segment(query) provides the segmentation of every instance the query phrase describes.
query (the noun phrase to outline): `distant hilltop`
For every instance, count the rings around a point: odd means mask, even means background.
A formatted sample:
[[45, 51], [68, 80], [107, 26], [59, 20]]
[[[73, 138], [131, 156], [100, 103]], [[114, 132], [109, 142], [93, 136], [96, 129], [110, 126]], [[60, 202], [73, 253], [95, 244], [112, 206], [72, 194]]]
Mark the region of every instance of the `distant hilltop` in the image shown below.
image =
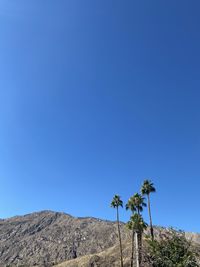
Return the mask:
[[[104, 263], [108, 266], [115, 266], [114, 262], [115, 260], [115, 247], [118, 243], [117, 226], [115, 222], [88, 217], [84, 218], [77, 218], [65, 213], [49, 211], [42, 211], [22, 216], [17, 216], [7, 219], [0, 220], [0, 266], [47, 266], [51, 266], [70, 260], [72, 260], [59, 266], [90, 266], [88, 265], [81, 265], [77, 262], [79, 258], [87, 261], [87, 256], [90, 261], [98, 260], [86, 255], [99, 255], [100, 252], [109, 253], [113, 254], [112, 258], [113, 262], [111, 265]], [[122, 233], [122, 238], [125, 242], [129, 242], [130, 233], [123, 223], [121, 223]], [[200, 234], [190, 233], [185, 233], [188, 239], [192, 238], [194, 242], [200, 245]], [[157, 232], [164, 231], [157, 228], [155, 228]], [[103, 266], [103, 263], [96, 266]]]

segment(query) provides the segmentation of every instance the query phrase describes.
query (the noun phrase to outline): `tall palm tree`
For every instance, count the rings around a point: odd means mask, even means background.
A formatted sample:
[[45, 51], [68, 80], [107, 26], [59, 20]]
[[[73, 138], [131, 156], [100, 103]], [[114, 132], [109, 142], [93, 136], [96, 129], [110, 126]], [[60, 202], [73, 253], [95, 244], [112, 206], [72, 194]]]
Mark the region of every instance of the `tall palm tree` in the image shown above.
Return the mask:
[[149, 180], [145, 180], [143, 183], [142, 188], [141, 186], [141, 191], [142, 195], [146, 195], [147, 196], [148, 204], [148, 209], [150, 224], [150, 231], [152, 240], [154, 240], [154, 237], [153, 226], [151, 212], [150, 195], [152, 193], [156, 192], [156, 190], [153, 183]]
[[111, 207], [116, 208], [117, 212], [117, 221], [118, 229], [118, 233], [120, 248], [120, 255], [121, 263], [121, 267], [123, 267], [123, 260], [122, 245], [121, 234], [120, 230], [119, 215], [119, 207], [123, 207], [123, 202], [120, 197], [119, 195], [115, 195], [113, 198], [113, 199], [111, 203]]
[[144, 221], [141, 215], [136, 213], [132, 215], [129, 222], [128, 223], [128, 227], [134, 231], [135, 235], [135, 239], [136, 255], [136, 267], [140, 267], [141, 259], [140, 260], [141, 251], [142, 247], [139, 244], [139, 240], [138, 235], [142, 236], [144, 229], [148, 228], [147, 227], [147, 225]]
[[[132, 226], [132, 224], [130, 220], [127, 224], [128, 229], [132, 230], [131, 250], [131, 267], [133, 267], [133, 263], [134, 247], [134, 240], [135, 232]], [[136, 211], [136, 208], [133, 197], [130, 197], [126, 205], [126, 210], [130, 210], [132, 213], [133, 216]]]

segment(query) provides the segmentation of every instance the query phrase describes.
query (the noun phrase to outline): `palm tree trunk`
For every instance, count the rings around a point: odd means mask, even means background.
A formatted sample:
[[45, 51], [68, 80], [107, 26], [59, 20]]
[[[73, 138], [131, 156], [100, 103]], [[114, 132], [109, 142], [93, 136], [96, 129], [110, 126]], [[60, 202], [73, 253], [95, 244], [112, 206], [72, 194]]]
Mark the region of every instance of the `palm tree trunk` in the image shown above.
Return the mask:
[[134, 235], [135, 233], [133, 229], [132, 231], [132, 242], [131, 255], [131, 267], [133, 267], [133, 261], [134, 247]]
[[121, 235], [120, 230], [119, 219], [119, 215], [118, 206], [117, 208], [117, 218], [118, 232], [119, 239], [120, 249], [120, 253], [121, 263], [121, 267], [123, 267], [123, 262], [122, 247]]
[[148, 199], [148, 208], [150, 223], [150, 232], [152, 240], [153, 242], [154, 238], [153, 226], [152, 221], [151, 210], [150, 199], [150, 195], [149, 194], [147, 195]]
[[[139, 266], [141, 262], [141, 254], [142, 240], [141, 234], [139, 231], [137, 234], [138, 251], [138, 256]], [[138, 215], [140, 215], [140, 211], [138, 207], [138, 212], [137, 210]]]
[[139, 244], [139, 262], [141, 265], [142, 261], [142, 256], [143, 258], [142, 250], [143, 244], [142, 235], [142, 231], [141, 233], [140, 231], [138, 240]]
[[135, 238], [136, 252], [136, 267], [140, 267], [139, 256], [139, 250], [138, 237], [138, 233], [136, 230], [135, 234]]

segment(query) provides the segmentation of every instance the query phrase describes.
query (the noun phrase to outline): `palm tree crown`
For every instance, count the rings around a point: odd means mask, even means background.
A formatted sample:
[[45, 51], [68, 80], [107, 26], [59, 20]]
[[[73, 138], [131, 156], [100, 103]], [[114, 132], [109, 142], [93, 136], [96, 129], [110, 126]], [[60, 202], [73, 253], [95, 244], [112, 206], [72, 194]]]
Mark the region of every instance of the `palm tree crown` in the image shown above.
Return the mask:
[[115, 195], [113, 198], [112, 202], [111, 203], [111, 207], [115, 208], [122, 207], [123, 207], [123, 202], [120, 197], [119, 195]]
[[143, 183], [141, 190], [142, 195], [149, 195], [151, 193], [156, 192], [156, 190], [153, 183], [149, 180], [145, 180]]
[[145, 198], [141, 195], [138, 193], [134, 194], [131, 198], [132, 203], [133, 202], [136, 209], [138, 213], [138, 214], [143, 211], [143, 207], [146, 207]]

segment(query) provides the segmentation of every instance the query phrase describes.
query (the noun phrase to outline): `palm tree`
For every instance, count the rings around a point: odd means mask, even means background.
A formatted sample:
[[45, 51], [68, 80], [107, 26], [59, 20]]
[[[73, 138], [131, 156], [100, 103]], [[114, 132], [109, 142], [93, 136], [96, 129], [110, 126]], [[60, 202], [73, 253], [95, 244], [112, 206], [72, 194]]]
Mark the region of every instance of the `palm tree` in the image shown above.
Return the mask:
[[136, 266], [139, 267], [141, 267], [140, 266], [141, 258], [140, 260], [141, 251], [142, 247], [139, 244], [139, 240], [138, 236], [139, 234], [142, 238], [142, 234], [144, 230], [145, 229], [147, 228], [147, 224], [144, 221], [141, 215], [136, 213], [132, 215], [129, 222], [128, 223], [128, 228], [133, 230], [135, 234], [135, 238], [136, 254]]
[[[143, 210], [144, 207], [146, 207], [145, 199], [141, 194], [137, 193], [132, 196], [132, 200], [136, 208], [137, 214], [140, 215]], [[140, 248], [142, 247], [142, 236], [139, 231], [136, 238], [138, 239], [138, 243]], [[139, 263], [141, 262], [142, 258], [142, 256], [140, 252], [141, 251], [139, 248]]]
[[[133, 262], [134, 246], [134, 240], [135, 232], [132, 226], [132, 223], [129, 221], [127, 224], [128, 229], [132, 230], [132, 238], [131, 243], [132, 241], [131, 250], [131, 267], [133, 267]], [[136, 208], [133, 197], [130, 197], [126, 205], [126, 210], [131, 210], [132, 214], [132, 215], [136, 212]]]
[[[132, 211], [132, 217], [136, 211], [139, 216], [142, 211], [143, 211], [143, 207], [146, 207], [146, 203], [143, 201], [145, 200], [144, 197], [137, 193], [130, 197], [127, 204], [126, 203], [126, 207], [127, 211], [128, 209]], [[131, 258], [131, 267], [133, 267], [133, 260], [134, 244], [134, 240], [135, 232], [133, 228], [132, 230], [132, 241]], [[142, 237], [139, 232], [139, 234], [137, 236], [138, 241], [137, 244], [139, 243], [141, 248], [142, 244]], [[139, 259], [141, 259], [141, 256], [139, 252]]]
[[151, 209], [150, 200], [150, 194], [154, 192], [156, 192], [156, 190], [153, 183], [149, 180], [145, 180], [143, 183], [142, 188], [141, 186], [141, 191], [142, 195], [146, 195], [148, 200], [148, 209], [150, 224], [150, 231], [152, 240], [154, 240], [153, 224], [152, 223]]
[[123, 207], [123, 202], [120, 197], [119, 195], [115, 195], [113, 198], [113, 199], [111, 203], [111, 207], [116, 208], [117, 212], [117, 221], [118, 229], [118, 233], [120, 248], [121, 263], [121, 267], [123, 267], [123, 260], [122, 247], [121, 234], [120, 230], [119, 215], [119, 207]]

